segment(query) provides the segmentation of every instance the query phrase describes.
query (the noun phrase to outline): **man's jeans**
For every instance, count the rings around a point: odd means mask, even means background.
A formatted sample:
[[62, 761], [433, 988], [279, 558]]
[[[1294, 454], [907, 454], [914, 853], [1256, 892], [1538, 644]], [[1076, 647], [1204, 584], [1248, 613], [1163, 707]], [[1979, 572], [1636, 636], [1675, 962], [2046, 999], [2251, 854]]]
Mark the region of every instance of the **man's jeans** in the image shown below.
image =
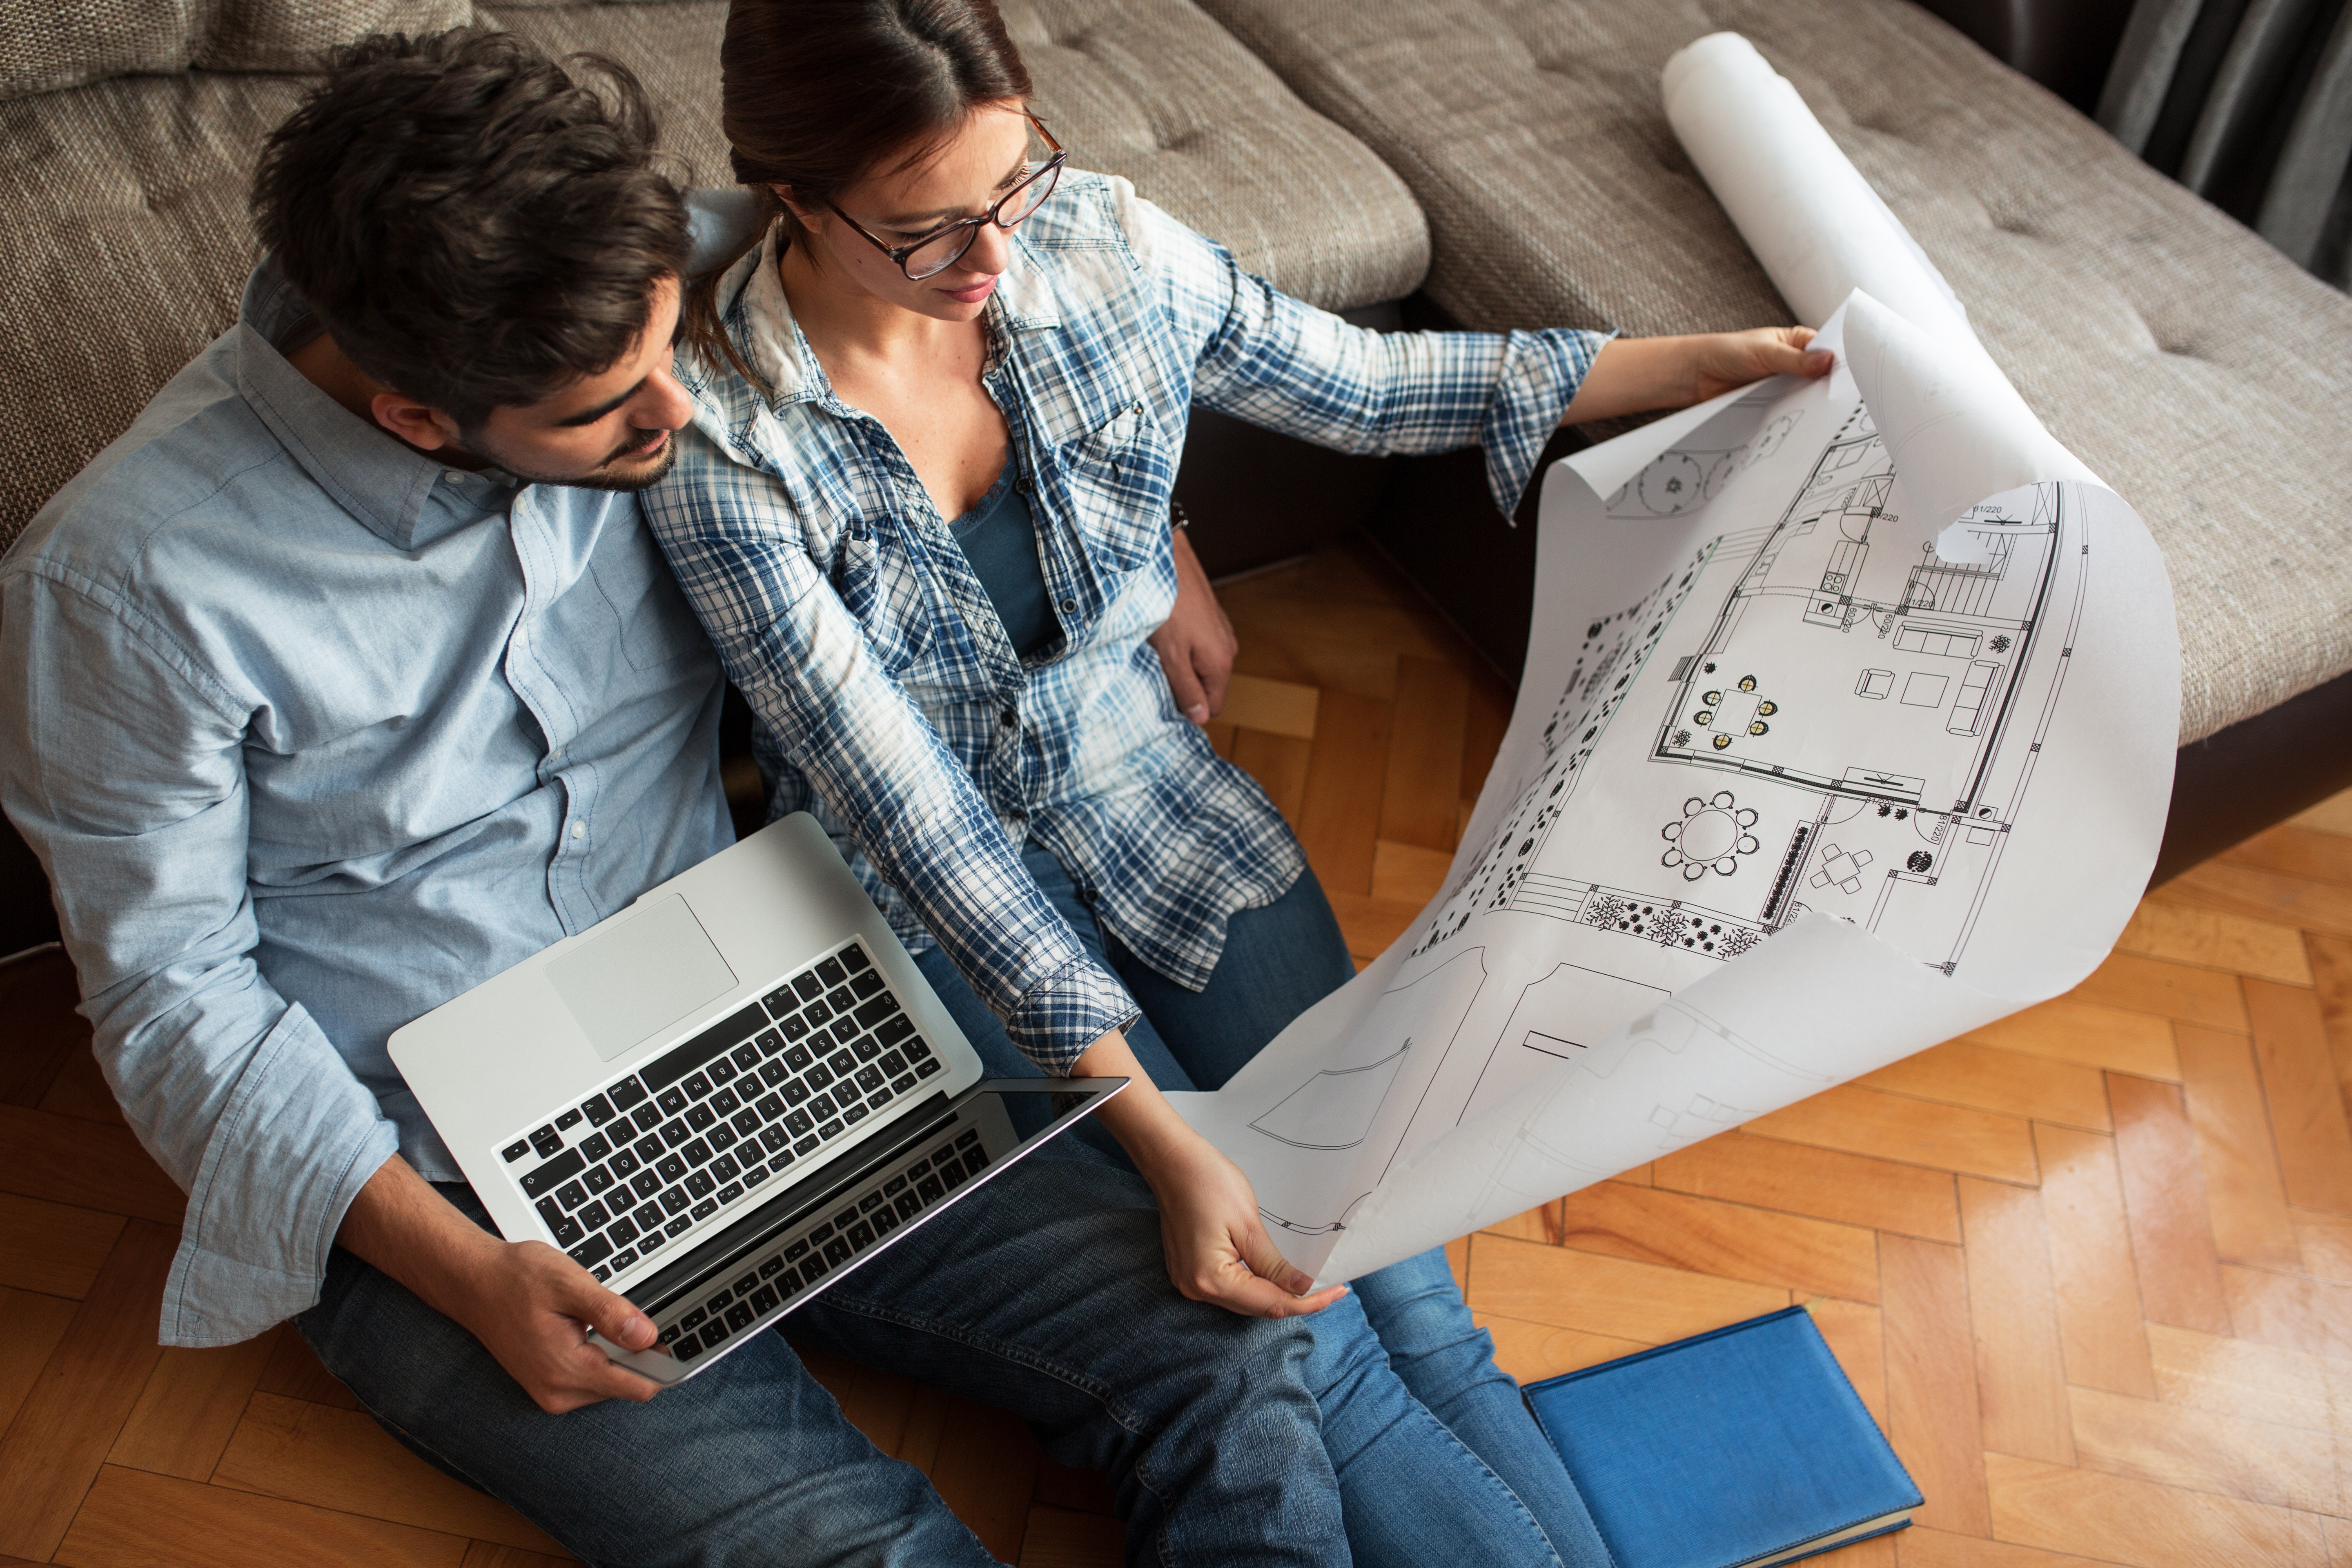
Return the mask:
[[[1311, 1340], [1303, 1323], [1244, 1319], [1180, 1297], [1167, 1280], [1149, 1189], [1131, 1174], [1073, 1162], [1031, 1160], [1006, 1170], [935, 1224], [917, 1229], [790, 1320], [797, 1338], [1021, 1415], [1056, 1461], [1108, 1471], [1126, 1522], [1129, 1561], [1163, 1564], [1343, 1564], [1349, 1562], [1335, 1481], [1305, 1373]], [[781, 1335], [761, 1333], [695, 1378], [643, 1405], [612, 1400], [559, 1416], [541, 1413], [470, 1334], [370, 1266], [337, 1248], [320, 1303], [297, 1321], [323, 1362], [395, 1436], [444, 1470], [510, 1503], [590, 1563], [984, 1565], [992, 1560], [916, 1468], [882, 1455], [849, 1424]], [[442, 1188], [479, 1222], [488, 1225], [469, 1189]]]
[[[1607, 1568], [1611, 1559], [1575, 1487], [1526, 1408], [1516, 1384], [1493, 1363], [1490, 1336], [1475, 1325], [1440, 1248], [1356, 1279], [1341, 1301], [1307, 1319], [1315, 1339], [1306, 1374], [1321, 1407], [1324, 1440], [1337, 1472], [1352, 1558], [1363, 1568], [1420, 1568], [1444, 1563], [1565, 1564], [1567, 1568]], [[1276, 903], [1233, 917], [1223, 953], [1206, 988], [1194, 994], [1156, 973], [1100, 927], [1052, 853], [1032, 841], [1024, 865], [1084, 943], [1118, 973], [1145, 1014], [1126, 1034], [1139, 1062], [1161, 1089], [1216, 1089], [1301, 1012], [1354, 974], [1354, 966], [1319, 884], [1308, 870]], [[918, 964], [994, 1075], [1037, 1076], [936, 945], [918, 956]], [[1125, 1162], [1097, 1131], [1083, 1124], [1035, 1158], [1126, 1178]]]

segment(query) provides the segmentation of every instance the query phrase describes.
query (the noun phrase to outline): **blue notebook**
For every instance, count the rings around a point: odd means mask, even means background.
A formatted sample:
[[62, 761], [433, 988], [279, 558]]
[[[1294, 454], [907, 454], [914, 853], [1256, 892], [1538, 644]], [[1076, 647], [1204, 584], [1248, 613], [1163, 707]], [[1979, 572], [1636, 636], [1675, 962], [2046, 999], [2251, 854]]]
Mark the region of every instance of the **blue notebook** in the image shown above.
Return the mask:
[[1768, 1568], [1905, 1527], [1924, 1500], [1802, 1308], [1789, 1309], [1530, 1385], [1523, 1393], [1540, 1426], [1559, 1452], [1619, 1568]]

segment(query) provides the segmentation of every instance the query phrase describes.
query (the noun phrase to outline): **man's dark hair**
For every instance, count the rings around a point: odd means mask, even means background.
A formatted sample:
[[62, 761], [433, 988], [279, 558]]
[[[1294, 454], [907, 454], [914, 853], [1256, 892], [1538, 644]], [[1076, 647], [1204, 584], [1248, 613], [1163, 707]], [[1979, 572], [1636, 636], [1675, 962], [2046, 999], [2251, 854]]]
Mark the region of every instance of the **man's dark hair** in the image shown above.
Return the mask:
[[683, 271], [688, 253], [688, 218], [679, 193], [654, 166], [656, 122], [642, 85], [618, 62], [583, 54], [557, 62], [516, 36], [467, 26], [425, 37], [375, 36], [337, 52], [327, 79], [268, 140], [257, 174], [251, 205], [261, 240], [344, 353], [370, 377], [475, 429], [496, 406], [527, 405], [619, 362], [646, 328], [655, 282]]

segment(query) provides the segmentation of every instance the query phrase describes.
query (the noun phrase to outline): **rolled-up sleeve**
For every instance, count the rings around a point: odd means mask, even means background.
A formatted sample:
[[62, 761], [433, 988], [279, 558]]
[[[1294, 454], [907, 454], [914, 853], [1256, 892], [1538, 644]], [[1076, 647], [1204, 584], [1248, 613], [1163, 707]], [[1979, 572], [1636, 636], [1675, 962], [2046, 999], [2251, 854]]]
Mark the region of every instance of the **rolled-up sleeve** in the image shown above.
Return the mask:
[[315, 1303], [336, 1231], [358, 1190], [397, 1146], [396, 1130], [305, 1010], [281, 997], [256, 967], [258, 928], [247, 884], [247, 810], [242, 752], [249, 712], [155, 626], [105, 589], [48, 569], [16, 573], [0, 584], [0, 803], [47, 868], [101, 1067], [140, 1141], [190, 1196], [182, 1241], [165, 1289], [160, 1335], [167, 1345], [219, 1345], [248, 1338]]
[[783, 750], [884, 877], [897, 889], [1020, 1049], [1046, 1072], [1066, 1073], [1087, 1047], [1139, 1013], [1121, 984], [1089, 954], [1029, 876], [994, 813], [914, 700], [881, 665], [857, 620], [812, 560], [787, 497], [772, 477], [736, 461], [698, 427], [680, 432], [677, 472], [646, 497], [646, 509], [668, 560], [735, 681]]
[[1481, 447], [1493, 500], [1507, 517], [1515, 510], [1543, 448], [1610, 334], [1564, 329], [1493, 332], [1378, 332], [1305, 304], [1241, 269], [1224, 247], [1197, 234], [1147, 201], [1129, 196], [1120, 214], [1140, 263], [1163, 289], [1171, 322], [1191, 342], [1196, 363], [1193, 399], [1202, 406], [1335, 449], [1361, 454], [1418, 454]]

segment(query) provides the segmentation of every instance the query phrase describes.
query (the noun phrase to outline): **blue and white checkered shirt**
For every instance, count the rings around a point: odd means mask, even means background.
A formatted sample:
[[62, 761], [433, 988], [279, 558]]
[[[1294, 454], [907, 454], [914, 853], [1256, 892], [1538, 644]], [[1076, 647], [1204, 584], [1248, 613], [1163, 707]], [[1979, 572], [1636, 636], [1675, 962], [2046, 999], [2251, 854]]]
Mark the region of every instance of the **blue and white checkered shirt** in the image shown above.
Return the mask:
[[1088, 955], [1021, 867], [1022, 840], [1035, 837], [1067, 868], [1103, 924], [1158, 973], [1198, 989], [1217, 964], [1232, 914], [1277, 899], [1305, 866], [1298, 844], [1262, 791], [1179, 713], [1149, 637], [1175, 602], [1168, 502], [1194, 403], [1347, 452], [1431, 452], [1482, 444], [1496, 504], [1511, 508], [1604, 338], [1582, 331], [1379, 335], [1281, 295], [1116, 178], [1075, 173], [1015, 234], [1012, 263], [988, 305], [985, 386], [1004, 416], [1063, 639], [1024, 662], [903, 451], [877, 418], [839, 400], [792, 316], [777, 274], [777, 232], [721, 278], [717, 300], [730, 340], [769, 390], [683, 352], [679, 368], [698, 407], [671, 476], [644, 499], [662, 548], [759, 721], [759, 757], [775, 784], [770, 814], [812, 810], [910, 948], [936, 940], [1026, 1054], [1055, 1072], [1137, 1011], [1118, 981]]

